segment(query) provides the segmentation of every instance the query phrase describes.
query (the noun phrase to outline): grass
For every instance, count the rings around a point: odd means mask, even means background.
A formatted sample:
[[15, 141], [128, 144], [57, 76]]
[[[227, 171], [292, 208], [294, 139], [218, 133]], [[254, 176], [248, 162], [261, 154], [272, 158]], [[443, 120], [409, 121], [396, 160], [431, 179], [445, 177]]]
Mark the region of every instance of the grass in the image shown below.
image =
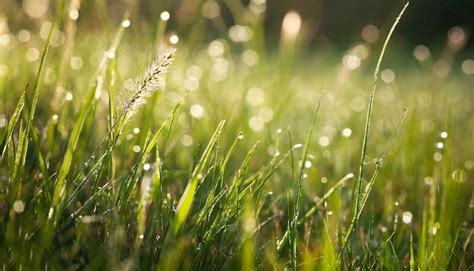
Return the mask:
[[[248, 41], [236, 42], [222, 34], [210, 39], [203, 30], [207, 19], [199, 17], [189, 33], [181, 35], [179, 45], [168, 45], [167, 21], [142, 21], [127, 12], [114, 33], [105, 27], [91, 33], [87, 25], [87, 13], [78, 21], [70, 19], [58, 5], [56, 18], [47, 35], [39, 36], [32, 29], [29, 41], [1, 45], [0, 64], [8, 70], [0, 74], [0, 134], [2, 151], [0, 173], [0, 261], [2, 269], [160, 269], [164, 270], [287, 269], [350, 270], [354, 269], [467, 270], [474, 268], [473, 231], [473, 121], [472, 75], [463, 74], [454, 61], [450, 75], [439, 77], [431, 69], [438, 58], [436, 52], [422, 60], [417, 60], [401, 46], [385, 49], [407, 5], [403, 8], [383, 44], [358, 41], [347, 51], [306, 50], [298, 36], [283, 34], [278, 49], [272, 49], [263, 34], [262, 13], [247, 17], [238, 15], [253, 10], [229, 0], [227, 4], [237, 21], [254, 34]], [[341, 56], [356, 55], [356, 48], [365, 48], [368, 55], [353, 69], [341, 62]], [[148, 68], [143, 78], [138, 77], [156, 56], [164, 53], [163, 61]], [[396, 74], [394, 81], [383, 77], [388, 69]], [[64, 36], [64, 44], [58, 46], [57, 35], [59, 29]], [[176, 53], [166, 48], [178, 46]], [[39, 54], [32, 58], [32, 48]], [[377, 82], [380, 71], [383, 82]]]

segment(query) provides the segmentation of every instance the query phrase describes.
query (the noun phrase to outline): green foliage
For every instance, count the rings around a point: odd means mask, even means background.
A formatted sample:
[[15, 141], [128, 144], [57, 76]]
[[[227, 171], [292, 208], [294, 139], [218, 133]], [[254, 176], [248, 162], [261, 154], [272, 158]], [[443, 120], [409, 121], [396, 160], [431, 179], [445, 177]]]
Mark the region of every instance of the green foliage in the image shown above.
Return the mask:
[[[424, 62], [417, 62], [399, 48], [387, 50], [388, 42], [407, 5], [403, 9], [390, 30], [377, 59], [378, 44], [356, 43], [367, 49], [367, 57], [356, 70], [340, 64], [340, 53], [337, 49], [328, 55], [304, 49], [302, 40], [283, 35], [276, 53], [264, 34], [264, 13], [254, 13], [257, 9], [232, 0], [223, 2], [240, 25], [245, 25], [252, 34], [247, 42], [239, 42], [220, 34], [211, 41], [203, 29], [208, 19], [198, 17], [188, 33], [181, 35], [177, 53], [167, 50], [167, 20], [151, 23], [126, 14], [113, 36], [103, 25], [90, 32], [85, 11], [77, 22], [64, 15], [70, 2], [61, 0], [56, 6], [55, 21], [44, 41], [39, 38], [0, 52], [0, 65], [8, 66], [8, 72], [0, 75], [0, 150], [0, 264], [3, 269], [196, 270], [258, 269], [351, 270], [470, 270], [474, 265], [472, 240], [474, 151], [472, 144], [474, 122], [472, 77], [456, 71], [442, 79], [432, 73], [433, 56]], [[383, 63], [396, 71], [396, 80], [377, 81]], [[39, 58], [26, 66], [25, 52], [32, 47], [43, 48]], [[58, 29], [64, 34], [65, 46], [55, 46]], [[165, 61], [150, 66], [151, 59], [164, 53]], [[227, 31], [225, 21], [214, 20], [220, 31]], [[137, 84], [130, 83], [147, 68], [151, 66]], [[376, 65], [369, 94], [371, 65]], [[355, 56], [354, 48], [342, 54]]]

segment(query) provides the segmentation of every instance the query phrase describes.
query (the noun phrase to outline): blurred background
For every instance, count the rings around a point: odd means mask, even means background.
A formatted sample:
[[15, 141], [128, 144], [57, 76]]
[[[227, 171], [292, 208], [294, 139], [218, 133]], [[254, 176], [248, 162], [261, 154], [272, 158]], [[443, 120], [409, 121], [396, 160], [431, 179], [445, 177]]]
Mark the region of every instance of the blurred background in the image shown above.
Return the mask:
[[[223, 23], [230, 26], [239, 23], [232, 13], [242, 12], [244, 6], [253, 6], [255, 11], [260, 12], [267, 11], [264, 19], [265, 33], [268, 38], [275, 39], [279, 37], [283, 18], [288, 11], [293, 10], [299, 13], [307, 31], [307, 42], [314, 45], [323, 42], [327, 42], [344, 47], [353, 41], [364, 26], [372, 24], [380, 28], [388, 27], [392, 22], [394, 17], [405, 1], [395, 0], [367, 0], [363, 1], [345, 0], [319, 0], [273, 1], [258, 0], [252, 1], [247, 0], [243, 1], [228, 0], [218, 1], [182, 0], [174, 1], [170, 0], [158, 1], [149, 0], [131, 1], [124, 0], [120, 1], [111, 0], [107, 1], [83, 1], [77, 0], [75, 5], [80, 6], [81, 13], [87, 14], [87, 18], [80, 18], [83, 23], [90, 24], [91, 28], [98, 27], [97, 23], [110, 23], [114, 21], [121, 20], [123, 13], [127, 8], [133, 12], [134, 20], [145, 21], [157, 21], [161, 12], [166, 9], [173, 14], [171, 23], [174, 28], [181, 33], [186, 33], [190, 28], [203, 14], [209, 18], [222, 17]], [[474, 27], [474, 1], [466, 0], [418, 0], [412, 2], [404, 20], [404, 24], [399, 27], [398, 34], [407, 42], [414, 44], [425, 43], [429, 44], [443, 42], [447, 31], [454, 26], [461, 26], [469, 33]], [[31, 19], [45, 18], [59, 9], [67, 1], [37, 0], [5, 0], [0, 2], [0, 16], [13, 15], [9, 20], [13, 29], [27, 26], [32, 23]], [[208, 31], [214, 30], [218, 27], [209, 22]]]

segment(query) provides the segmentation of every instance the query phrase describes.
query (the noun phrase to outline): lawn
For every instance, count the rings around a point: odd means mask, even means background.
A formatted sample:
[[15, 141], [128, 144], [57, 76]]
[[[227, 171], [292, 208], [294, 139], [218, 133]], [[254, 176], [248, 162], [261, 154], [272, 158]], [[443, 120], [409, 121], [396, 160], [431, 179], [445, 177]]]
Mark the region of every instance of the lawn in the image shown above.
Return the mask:
[[[22, 19], [0, 14], [0, 212], [0, 261], [2, 270], [60, 270], [64, 269], [119, 270], [265, 270], [269, 269], [340, 270], [469, 270], [474, 269], [474, 186], [474, 63], [472, 51], [462, 49], [469, 40], [468, 30], [453, 26], [446, 34], [446, 44], [410, 45], [399, 38], [396, 27], [405, 21], [390, 17], [388, 27], [365, 26], [349, 48], [340, 48], [328, 42], [311, 47], [305, 43], [301, 17], [295, 12], [286, 13], [278, 40], [264, 35], [264, 1], [255, 1], [233, 14], [235, 25], [229, 25], [220, 17], [216, 2], [207, 2], [192, 28], [182, 35], [170, 27], [174, 14], [164, 10], [156, 21], [142, 19], [134, 13], [125, 12], [121, 20], [97, 21], [72, 3], [34, 21], [27, 27], [20, 27]], [[34, 18], [39, 7], [24, 11]], [[210, 21], [216, 26], [208, 31]]]

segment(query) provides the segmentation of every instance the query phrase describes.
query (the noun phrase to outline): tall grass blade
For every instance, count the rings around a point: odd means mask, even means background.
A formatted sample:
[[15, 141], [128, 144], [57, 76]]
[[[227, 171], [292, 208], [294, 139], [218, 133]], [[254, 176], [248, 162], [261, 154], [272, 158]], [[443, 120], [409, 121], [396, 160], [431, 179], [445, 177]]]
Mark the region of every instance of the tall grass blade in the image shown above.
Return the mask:
[[216, 146], [216, 144], [224, 126], [225, 121], [221, 121], [209, 142], [201, 157], [197, 163], [186, 187], [185, 190], [180, 199], [176, 209], [176, 214], [171, 227], [171, 232], [173, 236], [176, 236], [179, 232], [187, 218], [191, 210], [193, 200], [196, 192], [197, 186], [204, 173], [204, 170], [209, 161], [211, 152]]
[[[373, 108], [374, 104], [375, 92], [381, 65], [383, 60], [386, 49], [387, 48], [392, 35], [394, 32], [400, 20], [408, 6], [410, 2], [407, 2], [401, 10], [394, 22], [385, 40], [380, 54], [377, 63], [373, 76], [372, 89], [370, 95], [367, 112], [364, 133], [364, 135], [361, 152], [361, 156], [359, 166], [359, 172], [354, 192], [353, 194], [355, 198], [353, 207], [354, 209], [350, 228], [356, 228], [358, 220], [357, 219], [357, 215], [360, 209], [360, 204], [361, 190], [364, 177], [365, 165], [366, 164], [367, 148], [369, 140], [369, 134], [371, 123]], [[347, 245], [345, 240], [343, 247], [343, 252]], [[352, 230], [348, 232], [350, 237], [352, 234]]]
[[290, 255], [292, 269], [297, 270], [297, 229], [299, 217], [300, 201], [301, 201], [303, 184], [304, 176], [305, 162], [307, 159], [310, 144], [314, 128], [316, 124], [316, 119], [322, 102], [323, 96], [321, 96], [317, 105], [306, 140], [301, 159], [302, 162], [297, 183], [296, 183], [294, 191], [295, 191], [295, 202], [293, 208], [293, 216], [290, 225], [289, 234], [290, 238], [291, 256]]

